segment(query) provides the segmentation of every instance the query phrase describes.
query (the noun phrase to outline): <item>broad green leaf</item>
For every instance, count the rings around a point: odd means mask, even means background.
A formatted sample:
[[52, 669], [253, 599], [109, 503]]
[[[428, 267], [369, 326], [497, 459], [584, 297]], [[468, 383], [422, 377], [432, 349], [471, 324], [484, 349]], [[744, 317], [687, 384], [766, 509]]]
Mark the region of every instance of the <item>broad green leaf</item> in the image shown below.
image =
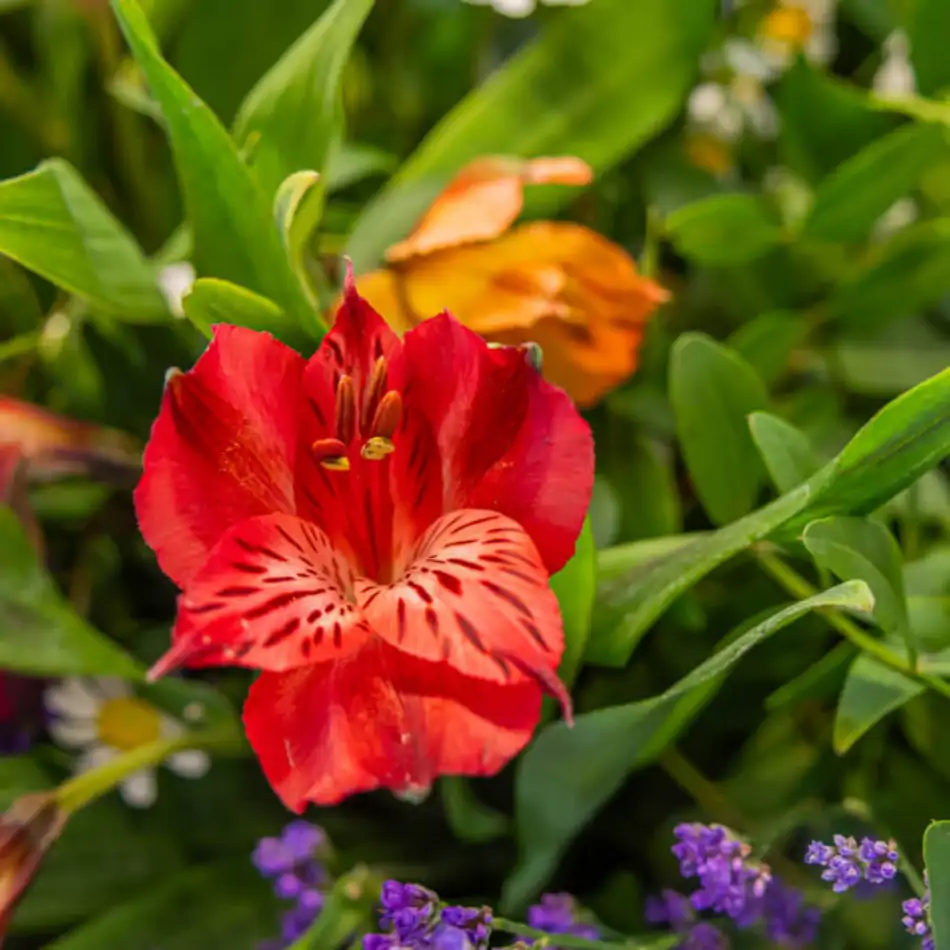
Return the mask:
[[[203, 278], [196, 281], [191, 290], [184, 298], [182, 304], [186, 316], [201, 332], [210, 337], [212, 325], [220, 323], [233, 324], [270, 332], [299, 347], [307, 345], [307, 337], [295, 327], [290, 334], [283, 332], [288, 326], [286, 315], [274, 302], [247, 289], [226, 281], [212, 278]], [[308, 343], [312, 348], [312, 340]]]
[[914, 644], [907, 617], [903, 582], [901, 550], [886, 527], [876, 521], [853, 517], [833, 517], [812, 522], [806, 526], [803, 535], [803, 543], [818, 565], [830, 571], [841, 580], [861, 580], [868, 584], [875, 598], [875, 620], [884, 634], [897, 634], [905, 639], [910, 650]]
[[590, 662], [608, 666], [624, 666], [639, 641], [655, 621], [674, 601], [715, 568], [756, 541], [770, 535], [806, 507], [809, 501], [820, 494], [830, 476], [830, 469], [824, 469], [809, 481], [757, 511], [717, 531], [699, 537], [668, 555], [650, 563], [636, 579], [600, 602], [597, 622], [593, 630], [586, 659]]
[[749, 431], [746, 418], [748, 414], [764, 408], [768, 398], [764, 386], [753, 370], [738, 355], [704, 335], [687, 332], [677, 339], [670, 360], [670, 400], [675, 413], [677, 433], [686, 465], [702, 504], [712, 520], [720, 524], [728, 523], [749, 512], [753, 507], [764, 476], [762, 464]]
[[16, 798], [29, 793], [42, 791], [53, 786], [54, 782], [35, 759], [26, 755], [0, 757], [0, 811], [6, 811]]
[[903, 573], [907, 599], [907, 609], [910, 624], [923, 652], [935, 652], [950, 646], [950, 546], [938, 545], [929, 549], [923, 557], [905, 564]]
[[240, 158], [235, 145], [217, 118], [162, 57], [156, 40], [137, 0], [111, 0], [122, 31], [162, 111], [182, 189], [194, 240], [195, 262], [199, 274], [231, 280], [273, 300], [287, 312], [286, 333], [292, 337], [300, 327], [318, 337], [321, 331], [320, 319], [309, 305], [292, 271], [271, 217], [269, 201]]
[[313, 168], [323, 175], [332, 149], [343, 132], [343, 112], [341, 96], [341, 78], [351, 49], [375, 0], [336, 0], [290, 48], [253, 88], [242, 103], [235, 121], [234, 136], [239, 147], [250, 152], [249, 162], [268, 196], [274, 195], [281, 182], [297, 171]]
[[213, 947], [249, 947], [279, 933], [279, 905], [267, 887], [261, 887], [260, 878], [252, 867], [196, 866], [174, 873], [139, 889], [135, 896], [120, 903], [114, 901], [100, 909], [102, 914], [82, 923], [71, 932], [45, 945], [47, 950], [139, 950], [153, 947], [171, 950], [209, 950]]
[[[622, 529], [625, 536], [631, 538], [664, 536], [677, 533], [682, 528], [682, 515], [680, 498], [676, 481], [675, 460], [668, 447], [644, 436], [637, 436], [630, 440], [623, 440], [614, 457], [610, 458], [607, 466], [613, 477], [612, 481], [622, 500]], [[634, 491], [628, 490], [628, 486], [636, 486]], [[604, 454], [610, 454], [610, 446]]]
[[339, 142], [331, 151], [325, 167], [326, 186], [328, 193], [338, 191], [374, 175], [391, 173], [398, 164], [396, 156], [372, 146], [351, 142]]
[[832, 316], [853, 322], [867, 328], [917, 312], [939, 301], [950, 288], [950, 219], [938, 218], [910, 226], [897, 234], [882, 250], [869, 266], [838, 288], [827, 302]]
[[[907, 342], [891, 341], [868, 343], [849, 340], [843, 340], [831, 348], [831, 355], [836, 373], [847, 388], [864, 396], [897, 396], [950, 365], [950, 345], [938, 339], [931, 344], [912, 344]], [[904, 325], [902, 320], [895, 328], [895, 333]]]
[[468, 779], [462, 776], [445, 776], [440, 779], [439, 785], [446, 819], [454, 835], [461, 841], [480, 843], [496, 840], [508, 833], [510, 822], [508, 816], [491, 808], [478, 799], [472, 790]]
[[[100, 913], [111, 914], [116, 905], [160, 885], [165, 876], [181, 868], [181, 859], [173, 837], [166, 832], [143, 830], [141, 822], [117, 796], [112, 795], [94, 803], [71, 817], [60, 838], [45, 858], [36, 879], [14, 915], [12, 929], [17, 932], [38, 930], [49, 931], [78, 923], [83, 931], [87, 918]], [[123, 946], [142, 950], [142, 944], [118, 944], [105, 939], [97, 947], [118, 950]]]
[[113, 317], [135, 323], [161, 322], [169, 319], [167, 308], [157, 286], [155, 275], [134, 239], [112, 214], [71, 165], [59, 159], [51, 159], [42, 163], [36, 170], [0, 183], [0, 254], [6, 255], [65, 290], [78, 296]]
[[928, 876], [930, 895], [930, 922], [934, 944], [934, 950], [950, 950], [950, 821], [934, 821], [926, 829], [923, 841], [924, 862]]
[[110, 675], [140, 680], [144, 674], [142, 666], [124, 651], [86, 623], [59, 594], [52, 580], [40, 564], [19, 522], [10, 508], [0, 507], [0, 614], [4, 618], [0, 628], [0, 667], [38, 676], [56, 676], [74, 674]]
[[878, 218], [896, 201], [913, 190], [926, 170], [947, 154], [948, 146], [943, 130], [936, 125], [911, 123], [872, 143], [843, 164], [820, 184], [815, 193], [813, 203], [802, 229], [802, 238], [832, 242], [856, 242], [865, 238]]
[[882, 664], [869, 656], [862, 654], [855, 659], [848, 672], [836, 710], [833, 732], [833, 746], [836, 753], [842, 756], [874, 725], [924, 691], [925, 686]]
[[849, 582], [777, 611], [750, 629], [741, 628], [727, 639], [728, 644], [659, 696], [625, 705], [604, 708], [578, 716], [572, 728], [560, 722], [545, 729], [519, 761], [516, 780], [516, 817], [520, 851], [519, 863], [503, 889], [503, 907], [519, 908], [544, 885], [570, 841], [618, 789], [633, 770], [651, 762], [677, 737], [720, 687], [725, 675], [749, 650], [812, 609], [834, 608], [866, 613], [873, 607], [873, 597], [863, 582]]
[[781, 118], [779, 140], [780, 161], [816, 185], [877, 138], [894, 129], [898, 124], [897, 117], [876, 110], [866, 93], [851, 82], [845, 81], [809, 64], [803, 56], [783, 75], [774, 94]]
[[940, 93], [945, 93], [950, 86], [950, 63], [947, 58], [945, 40], [950, 33], [950, 10], [942, 0], [916, 0], [909, 8], [911, 12], [907, 25], [907, 35], [911, 62], [913, 66], [917, 87], [922, 96], [934, 96]]
[[323, 204], [324, 190], [319, 173], [311, 170], [303, 170], [294, 173], [281, 183], [277, 190], [274, 202], [274, 217], [283, 242], [292, 263], [296, 264], [300, 257], [304, 244], [319, 220]]
[[558, 673], [563, 682], [569, 686], [576, 676], [586, 649], [591, 627], [591, 619], [597, 580], [596, 553], [589, 518], [585, 522], [577, 542], [574, 555], [564, 568], [551, 577], [551, 586], [558, 599], [564, 626], [565, 646]]
[[798, 676], [785, 683], [766, 698], [765, 705], [767, 709], [773, 710], [808, 699], [819, 697], [823, 698], [838, 693], [856, 651], [850, 642], [841, 641], [820, 659]]
[[585, 6], [556, 11], [542, 33], [453, 109], [436, 127], [361, 216], [346, 248], [358, 273], [376, 265], [387, 247], [404, 236], [446, 183], [465, 163], [480, 155], [496, 153], [526, 157], [569, 154], [585, 159], [598, 173], [609, 169], [660, 131], [674, 118], [694, 81], [698, 57], [709, 38], [718, 4], [710, 0], [600, 0]]
[[724, 194], [710, 197], [683, 207], [668, 216], [665, 223], [666, 230], [679, 253], [690, 260], [709, 265], [733, 265], [747, 263], [763, 256], [782, 241], [782, 230], [759, 197], [748, 194]]
[[639, 540], [604, 549], [597, 554], [597, 572], [600, 582], [608, 583], [619, 578], [625, 578], [633, 571], [685, 547], [704, 535], [698, 532], [692, 533]]
[[774, 485], [780, 493], [789, 491], [815, 474], [821, 467], [821, 463], [807, 437], [797, 428], [787, 421], [766, 412], [755, 412], [750, 415], [748, 421], [752, 437]]
[[789, 530], [799, 530], [810, 521], [832, 514], [863, 514], [871, 512], [904, 489], [950, 454], [950, 368], [926, 381], [886, 405], [864, 425], [826, 470], [832, 476], [816, 501], [795, 518], [788, 526]]
[[772, 311], [763, 314], [744, 324], [727, 339], [727, 345], [747, 361], [756, 371], [765, 384], [772, 384], [788, 372], [793, 351], [805, 342], [809, 331], [809, 324], [804, 314], [791, 311]]

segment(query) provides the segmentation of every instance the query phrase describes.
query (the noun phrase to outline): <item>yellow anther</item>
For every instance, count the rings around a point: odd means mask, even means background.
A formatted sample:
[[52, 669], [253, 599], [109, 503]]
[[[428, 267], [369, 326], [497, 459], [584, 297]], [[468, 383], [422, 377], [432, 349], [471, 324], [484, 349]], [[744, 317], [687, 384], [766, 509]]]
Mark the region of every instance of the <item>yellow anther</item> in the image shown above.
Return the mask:
[[361, 454], [364, 459], [375, 461], [381, 460], [393, 452], [395, 448], [394, 443], [390, 439], [379, 436], [375, 436], [368, 439], [363, 445], [361, 450]]

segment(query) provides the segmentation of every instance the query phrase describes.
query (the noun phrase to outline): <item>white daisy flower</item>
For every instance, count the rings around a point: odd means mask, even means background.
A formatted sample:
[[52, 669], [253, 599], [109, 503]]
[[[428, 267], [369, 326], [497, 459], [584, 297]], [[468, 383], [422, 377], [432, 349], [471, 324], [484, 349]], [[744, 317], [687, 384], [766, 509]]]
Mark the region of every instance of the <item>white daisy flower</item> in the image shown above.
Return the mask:
[[835, 17], [837, 0], [777, 0], [773, 8], [759, 24], [758, 39], [760, 47], [775, 67], [780, 70], [786, 69], [800, 50], [808, 60], [817, 65], [827, 65], [837, 53], [837, 41], [835, 29]]
[[901, 30], [896, 30], [889, 35], [883, 44], [884, 54], [883, 61], [872, 80], [872, 88], [881, 98], [896, 99], [912, 96], [916, 91], [916, 77], [910, 58], [910, 45], [907, 35]]
[[[48, 728], [54, 740], [62, 746], [82, 750], [75, 760], [75, 771], [84, 772], [103, 765], [122, 753], [138, 748], [161, 738], [179, 736], [185, 729], [178, 721], [135, 695], [127, 682], [116, 678], [68, 677], [47, 688], [44, 698], [48, 709], [54, 716]], [[120, 793], [128, 805], [142, 808], [150, 806], [157, 797], [157, 780], [154, 768], [145, 768], [127, 777], [120, 785]], [[171, 770], [186, 778], [200, 778], [210, 768], [210, 758], [204, 750], [185, 750], [168, 756], [165, 763]]]
[[[538, 0], [465, 0], [465, 2], [477, 5], [490, 5], [499, 13], [512, 18], [524, 18], [530, 15], [535, 11]], [[539, 0], [542, 4], [550, 6], [578, 6], [586, 4], [590, 0]]]
[[159, 288], [174, 316], [184, 317], [182, 302], [185, 295], [190, 292], [196, 277], [196, 273], [193, 266], [187, 262], [179, 262], [165, 266], [159, 273], [158, 278]]

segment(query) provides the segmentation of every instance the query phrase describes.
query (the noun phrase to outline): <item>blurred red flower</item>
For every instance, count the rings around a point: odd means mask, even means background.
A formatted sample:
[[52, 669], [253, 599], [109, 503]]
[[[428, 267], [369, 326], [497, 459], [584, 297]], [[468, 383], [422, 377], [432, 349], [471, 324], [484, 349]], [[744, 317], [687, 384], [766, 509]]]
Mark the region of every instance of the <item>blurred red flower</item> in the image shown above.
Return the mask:
[[593, 476], [592, 435], [565, 393], [541, 379], [520, 347], [494, 349], [445, 313], [398, 337], [356, 291], [350, 275], [335, 325], [309, 362], [265, 333], [218, 325], [212, 343], [190, 372], [171, 377], [145, 456], [145, 471], [135, 495], [141, 528], [165, 572], [183, 589], [171, 649], [151, 672], [155, 677], [179, 666], [240, 665], [263, 670], [251, 688], [243, 716], [249, 738], [276, 793], [295, 811], [378, 787], [416, 795], [441, 774], [494, 774], [526, 744], [539, 719], [542, 688], [558, 697], [569, 716], [570, 700], [555, 672], [564, 647], [559, 609], [547, 579], [570, 558], [589, 502]]

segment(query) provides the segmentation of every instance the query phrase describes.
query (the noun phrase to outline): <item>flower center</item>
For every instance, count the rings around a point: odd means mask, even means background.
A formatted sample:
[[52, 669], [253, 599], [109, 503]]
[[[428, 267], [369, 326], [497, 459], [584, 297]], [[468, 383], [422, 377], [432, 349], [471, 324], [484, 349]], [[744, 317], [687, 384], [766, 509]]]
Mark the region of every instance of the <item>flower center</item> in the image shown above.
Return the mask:
[[335, 471], [347, 471], [351, 468], [348, 452], [353, 441], [361, 441], [360, 456], [369, 461], [380, 461], [394, 451], [393, 437], [402, 415], [402, 397], [396, 390], [387, 390], [387, 372], [385, 358], [379, 357], [358, 403], [351, 375], [342, 375], [337, 383], [334, 438], [317, 440], [312, 447], [315, 458], [324, 468]]
[[772, 40], [788, 44], [795, 49], [799, 49], [805, 46], [814, 31], [814, 25], [807, 10], [802, 7], [794, 5], [783, 5], [775, 9], [766, 16], [760, 28], [763, 35]]
[[97, 723], [98, 738], [104, 745], [123, 751], [131, 750], [147, 744], [158, 739], [161, 734], [161, 715], [156, 708], [138, 698], [130, 697], [123, 697], [106, 701], [99, 711]]

